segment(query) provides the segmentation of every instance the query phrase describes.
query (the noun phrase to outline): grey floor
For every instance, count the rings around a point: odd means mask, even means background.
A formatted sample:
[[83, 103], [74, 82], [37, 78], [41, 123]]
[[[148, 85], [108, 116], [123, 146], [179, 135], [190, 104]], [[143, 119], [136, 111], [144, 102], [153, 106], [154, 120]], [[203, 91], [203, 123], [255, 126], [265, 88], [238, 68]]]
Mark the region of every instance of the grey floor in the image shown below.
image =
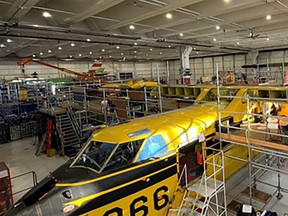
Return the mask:
[[[34, 144], [36, 139], [33, 137], [19, 140], [4, 144], [0, 144], [0, 161], [4, 161], [9, 168], [12, 176], [16, 176], [27, 172], [34, 171], [37, 175], [38, 181], [46, 176], [52, 171], [69, 159], [65, 157], [56, 156], [52, 157], [48, 157], [44, 154], [37, 157], [35, 154], [36, 148]], [[30, 174], [12, 180], [13, 189], [13, 193], [17, 192], [25, 188], [33, 186], [32, 175]], [[14, 196], [14, 201], [17, 201], [24, 193], [20, 193]]]
[[[39, 181], [40, 180], [53, 170], [67, 161], [68, 157], [53, 156], [55, 157], [48, 157], [44, 154], [37, 157], [35, 155], [36, 148], [35, 147], [35, 138], [28, 138], [4, 144], [0, 144], [0, 161], [4, 161], [10, 169], [12, 176], [14, 176], [31, 171], [36, 172]], [[236, 198], [240, 202], [249, 204], [249, 198], [245, 196], [241, 195], [241, 193], [247, 186], [249, 182], [247, 167], [244, 167], [231, 178], [226, 183], [227, 199], [227, 203]], [[275, 193], [276, 189], [261, 183], [257, 183], [257, 189], [274, 195], [269, 203], [264, 206], [262, 202], [253, 201], [253, 204], [259, 208], [262, 208], [277, 212], [280, 215], [288, 214], [288, 193], [282, 191], [283, 198], [279, 200], [276, 198]], [[14, 193], [24, 188], [32, 186], [32, 178], [30, 174], [14, 180], [12, 181]], [[262, 181], [277, 185], [277, 173], [267, 172], [260, 177]], [[281, 177], [281, 187], [288, 189], [288, 176], [283, 174]], [[24, 194], [21, 193], [14, 196], [14, 200], [16, 201]], [[283, 169], [288, 171], [288, 160], [286, 160]], [[229, 213], [229, 215], [234, 215], [236, 214]]]

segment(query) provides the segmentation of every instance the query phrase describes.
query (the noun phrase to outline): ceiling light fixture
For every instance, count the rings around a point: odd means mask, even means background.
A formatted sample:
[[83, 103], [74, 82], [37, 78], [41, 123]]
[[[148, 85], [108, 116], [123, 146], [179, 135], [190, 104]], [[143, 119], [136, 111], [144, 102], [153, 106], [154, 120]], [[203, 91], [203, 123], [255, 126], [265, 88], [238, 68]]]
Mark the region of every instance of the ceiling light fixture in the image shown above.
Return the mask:
[[49, 13], [49, 12], [45, 11], [42, 13], [43, 17], [48, 18], [53, 16]]
[[198, 50], [196, 53], [197, 54], [199, 54]]
[[268, 42], [270, 40], [268, 36], [266, 39]]
[[217, 25], [215, 28], [217, 29], [215, 30], [219, 30], [220, 28], [221, 27]]
[[162, 55], [162, 52], [158, 53], [161, 55]]
[[73, 43], [71, 43], [71, 46], [74, 47], [76, 45]]
[[169, 48], [171, 48], [170, 44], [168, 47]]
[[182, 33], [178, 34], [182, 37], [184, 34]]
[[124, 55], [124, 53], [121, 53], [121, 55]]
[[230, 3], [232, 1], [230, 0], [224, 0], [225, 3]]
[[272, 16], [271, 18], [271, 15], [268, 14], [266, 17], [266, 20], [271, 20]]
[[48, 49], [48, 53], [51, 53], [53, 51], [49, 50]]
[[62, 50], [62, 47], [58, 47], [58, 50]]
[[34, 54], [31, 56], [35, 58], [37, 56]]
[[216, 42], [218, 40], [215, 38], [213, 38], [213, 41]]
[[151, 49], [150, 47], [150, 51], [153, 51], [152, 47]]
[[3, 48], [6, 46], [3, 44], [1, 44], [0, 47]]
[[103, 52], [105, 52], [105, 49], [100, 50]]
[[136, 41], [134, 44], [136, 47], [138, 45]]
[[73, 56], [71, 55], [68, 57], [73, 58]]
[[83, 56], [81, 55], [83, 54], [79, 53], [79, 57]]
[[41, 53], [40, 51], [40, 55], [43, 55], [42, 51]]
[[8, 44], [9, 43], [13, 42], [11, 39], [7, 39]]
[[134, 31], [135, 27], [134, 25], [130, 25], [129, 27], [132, 31], [133, 29]]
[[109, 57], [110, 58], [112, 58], [111, 54]]
[[137, 53], [136, 49], [135, 51], [134, 49], [134, 53]]
[[172, 14], [170, 13], [168, 13], [165, 15], [167, 19], [172, 19]]
[[146, 54], [147, 57], [149, 54]]
[[90, 42], [92, 40], [88, 38], [87, 41], [88, 42]]
[[241, 44], [239, 43], [241, 42], [237, 42], [237, 45]]
[[93, 54], [90, 50], [89, 54], [92, 55]]
[[117, 46], [116, 45], [116, 49], [119, 49], [121, 47]]

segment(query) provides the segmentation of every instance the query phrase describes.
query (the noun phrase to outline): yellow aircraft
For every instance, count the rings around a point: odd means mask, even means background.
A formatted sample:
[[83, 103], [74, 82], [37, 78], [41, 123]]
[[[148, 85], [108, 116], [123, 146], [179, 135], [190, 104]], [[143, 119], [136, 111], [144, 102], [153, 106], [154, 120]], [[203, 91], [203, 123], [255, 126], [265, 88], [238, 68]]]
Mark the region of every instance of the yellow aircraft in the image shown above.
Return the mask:
[[[198, 96], [209, 101], [205, 103], [199, 101], [190, 107], [156, 115], [142, 118], [118, 125], [104, 128], [94, 133], [75, 158], [58, 168], [27, 193], [4, 216], [43, 215], [56, 216], [60, 215], [103, 216], [138, 216], [142, 215], [163, 216], [167, 214], [169, 205], [178, 186], [180, 173], [185, 163], [192, 163], [188, 167], [188, 181], [196, 178], [193, 172], [189, 172], [194, 168], [195, 162], [188, 160], [193, 156], [195, 145], [199, 143], [199, 136], [203, 134], [206, 138], [213, 135], [215, 131], [215, 124], [218, 118], [218, 112], [214, 97], [208, 95], [211, 89]], [[237, 96], [233, 98], [227, 98], [221, 105], [221, 109], [232, 111], [246, 111], [246, 101], [238, 97], [245, 95], [247, 89], [237, 87], [223, 90], [226, 95]], [[234, 122], [239, 122], [247, 117], [240, 114], [233, 114]], [[228, 117], [226, 113], [222, 118]], [[182, 154], [188, 150], [188, 154]]]

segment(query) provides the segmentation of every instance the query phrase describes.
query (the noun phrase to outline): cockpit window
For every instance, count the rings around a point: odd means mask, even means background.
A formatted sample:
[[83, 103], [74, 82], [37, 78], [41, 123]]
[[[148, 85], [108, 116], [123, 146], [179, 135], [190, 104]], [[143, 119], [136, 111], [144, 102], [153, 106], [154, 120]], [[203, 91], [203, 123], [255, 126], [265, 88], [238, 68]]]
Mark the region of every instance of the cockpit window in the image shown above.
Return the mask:
[[149, 137], [146, 141], [139, 156], [137, 161], [141, 161], [152, 157], [158, 157], [165, 154], [168, 151], [167, 146], [164, 140], [161, 135], [154, 135], [156, 136]]
[[75, 162], [74, 160], [73, 166], [81, 166], [88, 167], [98, 172], [102, 172], [103, 170], [107, 170], [123, 165], [127, 164], [132, 163], [135, 157], [138, 152], [143, 141], [143, 139], [141, 140], [133, 141], [121, 144], [105, 143], [107, 142], [90, 141], [79, 156], [77, 156]]

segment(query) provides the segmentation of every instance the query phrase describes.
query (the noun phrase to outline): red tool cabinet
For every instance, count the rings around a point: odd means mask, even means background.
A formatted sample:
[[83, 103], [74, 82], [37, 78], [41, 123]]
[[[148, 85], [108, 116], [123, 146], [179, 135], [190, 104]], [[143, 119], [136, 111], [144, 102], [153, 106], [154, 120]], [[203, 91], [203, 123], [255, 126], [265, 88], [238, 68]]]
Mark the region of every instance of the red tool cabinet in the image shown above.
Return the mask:
[[10, 208], [13, 204], [12, 188], [10, 172], [8, 168], [4, 162], [0, 162], [0, 215]]

